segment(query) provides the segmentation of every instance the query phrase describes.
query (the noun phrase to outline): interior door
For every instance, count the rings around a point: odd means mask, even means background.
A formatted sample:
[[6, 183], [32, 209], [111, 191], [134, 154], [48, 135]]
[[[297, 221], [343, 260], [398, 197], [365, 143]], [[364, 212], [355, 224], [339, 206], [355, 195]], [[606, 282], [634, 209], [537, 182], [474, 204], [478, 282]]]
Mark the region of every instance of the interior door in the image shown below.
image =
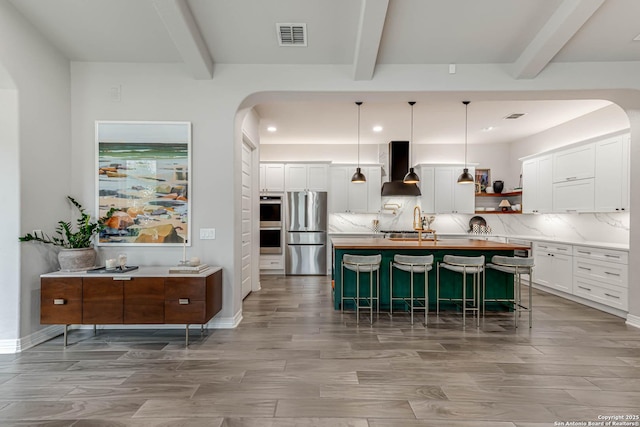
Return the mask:
[[251, 272], [252, 264], [252, 255], [251, 257], [252, 243], [251, 235], [252, 227], [252, 204], [251, 179], [252, 157], [252, 150], [247, 143], [243, 143], [242, 150], [242, 217], [241, 221], [242, 249], [242, 264], [241, 289], [243, 298], [247, 296], [251, 291], [252, 287], [252, 276]]

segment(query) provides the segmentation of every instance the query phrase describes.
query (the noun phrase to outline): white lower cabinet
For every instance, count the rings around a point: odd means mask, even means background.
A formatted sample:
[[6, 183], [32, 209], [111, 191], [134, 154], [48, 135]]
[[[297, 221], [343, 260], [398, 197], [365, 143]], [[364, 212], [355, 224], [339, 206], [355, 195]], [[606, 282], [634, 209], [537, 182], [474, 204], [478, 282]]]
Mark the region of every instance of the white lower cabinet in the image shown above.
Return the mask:
[[534, 242], [534, 249], [535, 266], [534, 275], [534, 282], [550, 288], [571, 294], [573, 290], [572, 269], [573, 271], [572, 254], [572, 249], [570, 245], [542, 242]]
[[574, 245], [552, 242], [534, 242], [533, 251], [535, 260], [534, 277], [534, 282], [548, 288], [560, 291], [569, 295], [577, 297], [575, 301], [587, 304], [584, 299], [597, 303], [594, 307], [604, 309], [601, 305], [619, 310], [611, 313], [628, 312], [628, 252], [623, 250], [608, 249], [578, 244]]
[[628, 252], [611, 250], [582, 246], [574, 246], [574, 282], [573, 291], [575, 295], [592, 301], [628, 312]]

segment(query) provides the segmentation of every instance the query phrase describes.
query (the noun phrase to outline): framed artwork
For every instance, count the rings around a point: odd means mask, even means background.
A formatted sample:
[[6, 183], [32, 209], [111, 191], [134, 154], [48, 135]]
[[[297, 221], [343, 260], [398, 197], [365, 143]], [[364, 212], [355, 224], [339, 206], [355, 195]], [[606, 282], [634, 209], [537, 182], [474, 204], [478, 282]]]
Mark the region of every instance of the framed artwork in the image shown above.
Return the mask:
[[490, 169], [476, 169], [475, 172], [476, 192], [486, 192], [486, 188], [491, 185]]
[[173, 246], [190, 245], [191, 193], [191, 122], [130, 122], [98, 121], [95, 129], [97, 158], [96, 165], [97, 172], [96, 179], [97, 210], [99, 218], [106, 216], [110, 209], [115, 208], [98, 240], [98, 245]]

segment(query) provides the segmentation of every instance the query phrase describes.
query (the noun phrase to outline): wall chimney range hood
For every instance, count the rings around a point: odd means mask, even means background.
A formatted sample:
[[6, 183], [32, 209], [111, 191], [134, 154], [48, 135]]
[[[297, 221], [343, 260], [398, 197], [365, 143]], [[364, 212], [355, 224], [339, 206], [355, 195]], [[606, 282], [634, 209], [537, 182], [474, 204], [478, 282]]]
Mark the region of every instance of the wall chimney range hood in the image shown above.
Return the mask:
[[402, 181], [409, 170], [409, 141], [391, 141], [389, 144], [389, 172], [390, 182], [383, 183], [381, 194], [383, 196], [420, 196], [421, 192], [419, 188], [416, 184], [407, 184]]

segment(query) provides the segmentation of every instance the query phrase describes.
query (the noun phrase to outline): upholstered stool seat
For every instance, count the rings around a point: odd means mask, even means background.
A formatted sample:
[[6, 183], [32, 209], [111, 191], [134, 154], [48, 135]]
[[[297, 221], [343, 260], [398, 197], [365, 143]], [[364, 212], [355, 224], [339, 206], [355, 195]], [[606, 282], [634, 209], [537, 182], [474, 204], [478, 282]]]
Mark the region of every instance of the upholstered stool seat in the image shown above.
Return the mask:
[[[518, 319], [522, 311], [529, 311], [529, 327], [532, 328], [532, 278], [534, 263], [534, 258], [516, 257], [501, 256], [497, 255], [492, 257], [491, 262], [486, 265], [486, 267], [509, 274], [514, 275], [514, 285], [513, 298], [493, 298], [487, 299], [486, 293], [483, 298], [483, 314], [485, 310], [487, 301], [501, 302], [505, 302], [510, 305], [514, 313], [514, 322], [516, 329], [518, 326]], [[522, 283], [521, 276], [524, 274], [528, 275], [529, 280], [528, 303], [524, 305], [522, 299]]]
[[[359, 314], [361, 308], [368, 308], [370, 312], [370, 323], [373, 323], [373, 308], [375, 303], [378, 314], [380, 309], [379, 288], [379, 273], [382, 257], [380, 254], [372, 255], [358, 255], [344, 254], [342, 261], [342, 269], [341, 273], [342, 277], [341, 296], [341, 310], [344, 311], [344, 304], [345, 300], [352, 300], [355, 306], [356, 312], [357, 323], [359, 323]], [[356, 272], [356, 282], [354, 295], [345, 295], [344, 290], [346, 282], [345, 275], [345, 269]], [[363, 296], [361, 292], [360, 278], [361, 274], [369, 274], [369, 289]], [[375, 288], [373, 277], [375, 272], [376, 281]]]
[[[433, 255], [420, 256], [404, 255], [396, 254], [390, 264], [390, 315], [393, 316], [393, 305], [394, 301], [403, 301], [410, 311], [411, 320], [411, 324], [414, 324], [414, 310], [424, 310], [425, 314], [425, 325], [427, 324], [428, 318], [428, 272], [433, 269]], [[402, 295], [396, 295], [397, 291], [394, 294], [394, 279], [393, 272], [396, 269], [410, 273], [410, 280], [408, 292]], [[415, 292], [414, 279], [414, 274], [423, 274], [424, 276], [422, 296], [416, 296]]]
[[[485, 260], [484, 256], [473, 257], [452, 255], [445, 255], [442, 262], [438, 262], [437, 268], [436, 291], [436, 310], [439, 315], [440, 301], [448, 301], [457, 303], [461, 303], [461, 308], [463, 316], [463, 327], [466, 326], [466, 314], [468, 310], [474, 312], [477, 318], [477, 326], [479, 326], [480, 312], [479, 298], [482, 295], [481, 288], [484, 289], [484, 266]], [[460, 296], [441, 298], [440, 268], [462, 274], [462, 291]], [[473, 281], [471, 298], [467, 298], [467, 275], [472, 275]]]

